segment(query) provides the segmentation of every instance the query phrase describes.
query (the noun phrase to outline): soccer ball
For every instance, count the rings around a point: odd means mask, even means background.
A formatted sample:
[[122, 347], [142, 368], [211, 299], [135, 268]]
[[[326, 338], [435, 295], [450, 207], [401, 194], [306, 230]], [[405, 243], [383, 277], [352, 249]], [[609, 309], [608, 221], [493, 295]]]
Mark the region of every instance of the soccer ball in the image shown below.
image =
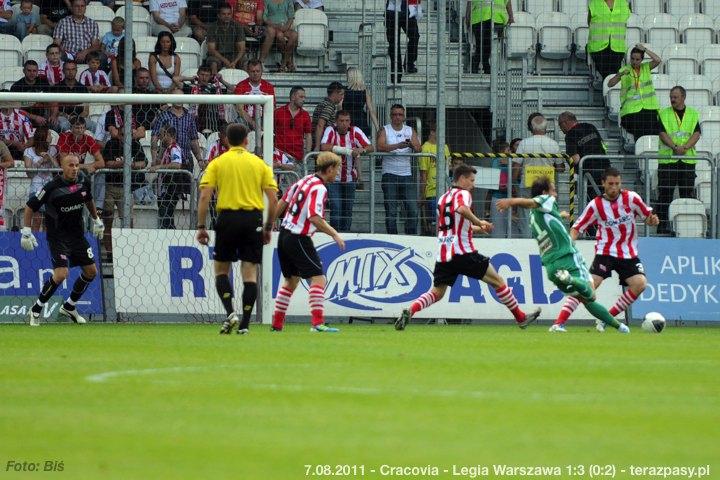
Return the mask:
[[655, 312], [650, 312], [646, 314], [641, 326], [642, 330], [643, 330], [649, 333], [658, 333], [662, 332], [664, 328], [666, 323], [665, 319], [661, 313]]

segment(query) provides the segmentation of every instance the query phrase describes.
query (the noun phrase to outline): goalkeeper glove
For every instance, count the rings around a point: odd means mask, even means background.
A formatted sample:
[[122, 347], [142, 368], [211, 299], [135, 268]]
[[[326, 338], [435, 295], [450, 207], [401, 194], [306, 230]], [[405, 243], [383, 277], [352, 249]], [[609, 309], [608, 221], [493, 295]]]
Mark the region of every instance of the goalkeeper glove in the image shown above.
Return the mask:
[[339, 155], [351, 155], [352, 153], [352, 148], [348, 147], [334, 146], [333, 145], [332, 152]]
[[94, 219], [93, 224], [92, 230], [94, 235], [99, 238], [103, 237], [105, 227], [103, 222], [101, 218], [99, 217], [98, 217]]
[[31, 230], [29, 227], [23, 227], [21, 230], [21, 238], [20, 242], [23, 249], [27, 251], [31, 251], [39, 245]]

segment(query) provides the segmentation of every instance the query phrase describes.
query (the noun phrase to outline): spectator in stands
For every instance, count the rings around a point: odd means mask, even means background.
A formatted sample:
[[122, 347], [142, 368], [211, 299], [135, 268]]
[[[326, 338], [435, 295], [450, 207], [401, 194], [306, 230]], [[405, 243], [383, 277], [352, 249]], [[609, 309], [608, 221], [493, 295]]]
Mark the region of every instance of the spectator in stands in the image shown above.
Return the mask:
[[[424, 156], [419, 158], [419, 179], [420, 207], [424, 221], [422, 225], [423, 229], [423, 235], [435, 235], [436, 210], [437, 206], [437, 129], [434, 123], [430, 123], [428, 126], [429, 135], [427, 140], [421, 145], [421, 152], [431, 154], [434, 156]], [[450, 149], [446, 143], [444, 150], [446, 162], [451, 160]]]
[[[512, 160], [521, 167], [520, 180], [520, 196], [526, 198], [530, 197], [530, 187], [535, 180], [545, 175], [554, 180], [556, 172], [562, 172], [565, 168], [563, 159], [559, 158], [552, 159], [546, 158], [516, 158]], [[558, 143], [546, 135], [548, 123], [543, 115], [536, 113], [531, 115], [529, 120], [532, 136], [522, 140], [518, 146], [517, 154], [560, 154], [560, 148]], [[528, 215], [526, 209], [520, 209], [520, 229], [523, 236], [528, 234]]]
[[483, 74], [490, 74], [490, 62], [493, 24], [500, 36], [506, 25], [514, 23], [512, 4], [511, 0], [470, 0], [467, 5], [465, 22], [472, 32], [474, 39], [474, 46], [471, 67], [471, 73], [479, 73], [480, 62], [482, 64]]
[[93, 20], [85, 16], [86, 8], [86, 4], [85, 0], [72, 0], [72, 15], [63, 18], [58, 22], [53, 35], [55, 44], [62, 47], [64, 59], [74, 59], [79, 63], [85, 63], [87, 54], [94, 51], [99, 51], [101, 47], [100, 42], [98, 24]]
[[400, 201], [404, 206], [404, 216], [405, 234], [414, 236], [417, 232], [417, 197], [416, 186], [412, 182], [412, 174], [411, 157], [402, 154], [421, 151], [421, 146], [416, 133], [410, 126], [405, 125], [406, 114], [404, 106], [395, 103], [390, 110], [391, 123], [386, 125], [380, 130], [378, 138], [378, 151], [394, 154], [382, 158], [382, 189], [384, 196], [386, 234], [398, 234], [396, 218]]
[[[227, 0], [227, 4], [232, 8], [233, 14], [233, 20], [243, 27], [245, 31], [246, 38], [251, 38], [262, 44], [266, 43], [266, 29], [264, 25], [263, 15], [265, 8], [265, 0]], [[272, 44], [272, 40], [270, 40], [270, 47]]]
[[[350, 67], [347, 71], [347, 76], [348, 88], [344, 91], [343, 108], [351, 113], [352, 124], [358, 127], [365, 133], [368, 138], [372, 137], [372, 131], [377, 132], [379, 129], [379, 123], [371, 95], [367, 89], [361, 72], [358, 68]], [[371, 130], [368, 120], [368, 116], [373, 125]]]
[[[183, 84], [183, 90], [185, 94], [198, 95], [198, 94], [209, 95], [223, 95], [228, 91], [218, 75], [213, 75], [210, 68], [203, 65], [198, 68], [196, 77], [188, 78], [183, 77], [183, 81], [190, 81]], [[217, 131], [219, 123], [225, 118], [225, 105], [210, 105], [206, 104], [200, 105], [190, 105], [190, 111], [196, 118], [198, 131], [208, 133]]]
[[625, 40], [627, 23], [631, 14], [630, 7], [627, 0], [590, 0], [588, 7], [588, 17], [589, 35], [587, 43], [587, 51], [590, 56], [597, 71], [603, 79], [619, 70], [627, 49]]
[[28, 34], [37, 34], [40, 24], [40, 18], [39, 13], [33, 10], [33, 4], [32, 0], [22, 0], [20, 4], [20, 11], [15, 20], [14, 19], [16, 35], [21, 42]]
[[[391, 77], [393, 82], [399, 83], [401, 79], [401, 74], [403, 70], [408, 73], [416, 73], [417, 69], [415, 64], [418, 56], [418, 46], [420, 36], [418, 26], [418, 17], [422, 15], [420, 0], [386, 0], [385, 21], [386, 36], [388, 43], [388, 52], [390, 59]], [[399, 33], [401, 29], [407, 35], [408, 39], [406, 62], [403, 62], [400, 50], [400, 44]], [[396, 26], [396, 14], [397, 16], [397, 37], [395, 32]]]
[[[23, 70], [24, 76], [13, 84], [10, 89], [11, 92], [51, 92], [51, 87], [47, 80], [39, 76], [39, 70], [37, 62], [33, 60], [28, 60], [24, 63]], [[42, 104], [36, 104], [25, 109], [27, 115], [35, 126], [40, 126], [47, 125], [48, 118], [52, 116], [56, 116], [57, 104], [52, 104], [48, 105]]]
[[13, 16], [12, 4], [10, 0], [0, 0], [0, 34], [15, 35], [15, 27], [11, 20]]
[[298, 33], [293, 29], [294, 15], [293, 0], [266, 0], [266, 7], [263, 14], [263, 20], [267, 29], [266, 33], [267, 37], [261, 48], [260, 55], [260, 60], [264, 61], [269, 53], [273, 42], [268, 39], [274, 39], [275, 44], [282, 54], [282, 61], [279, 68], [280, 72], [295, 72], [294, 57], [294, 51], [298, 41]]
[[32, 144], [31, 140], [34, 134], [34, 130], [31, 122], [24, 111], [6, 106], [0, 108], [0, 141], [4, 143], [9, 148], [13, 158], [21, 161], [24, 150]]
[[[51, 125], [57, 125], [58, 132], [64, 132], [71, 129], [71, 124], [70, 119], [77, 117], [87, 117], [89, 111], [88, 104], [59, 104], [57, 115], [50, 119]], [[63, 74], [64, 80], [55, 86], [55, 91], [59, 93], [88, 93], [88, 88], [76, 81], [77, 71], [77, 63], [73, 60], [69, 60], [63, 63]]]
[[660, 141], [658, 153], [660, 157], [658, 161], [658, 205], [657, 212], [661, 222], [657, 229], [658, 233], [669, 233], [668, 208], [673, 199], [675, 187], [679, 187], [679, 198], [695, 198], [694, 191], [696, 174], [695, 169], [696, 159], [689, 158], [673, 159], [668, 157], [692, 157], [696, 156], [695, 145], [700, 140], [701, 132], [699, 122], [699, 114], [697, 110], [685, 105], [686, 91], [682, 86], [675, 86], [670, 92], [670, 106], [659, 111], [660, 124], [659, 135]]
[[[151, 143], [151, 152], [153, 164], [157, 164], [161, 159], [164, 150], [160, 150], [158, 143], [160, 139], [161, 129], [165, 127], [173, 127], [177, 133], [176, 141], [182, 152], [183, 169], [192, 173], [194, 164], [193, 157], [200, 163], [203, 159], [198, 141], [198, 135], [196, 119], [180, 102], [175, 102], [171, 108], [158, 114], [152, 130]], [[178, 182], [177, 194], [186, 194], [190, 192], [190, 187], [187, 176], [177, 176]], [[175, 89], [172, 93], [178, 95], [183, 95], [183, 90]]]
[[104, 69], [110, 64], [111, 60], [117, 57], [119, 45], [124, 37], [125, 22], [124, 18], [118, 16], [113, 19], [111, 23], [111, 30], [104, 34], [101, 40], [101, 52], [104, 58]]
[[63, 63], [61, 59], [61, 51], [59, 45], [51, 44], [46, 47], [46, 59], [43, 63], [39, 65], [38, 72], [38, 77], [47, 81], [49, 85], [53, 86], [59, 84], [64, 79], [63, 70]]
[[[101, 154], [100, 147], [95, 141], [93, 137], [85, 133], [86, 129], [86, 120], [79, 116], [71, 118], [70, 122], [72, 126], [70, 131], [64, 132], [60, 134], [57, 145], [60, 154], [71, 153], [77, 154], [80, 160], [80, 168], [91, 174], [96, 170], [104, 167], [104, 160]], [[86, 156], [89, 152], [93, 157], [95, 162], [89, 163], [85, 163]]]
[[5, 231], [8, 226], [5, 220], [5, 213], [4, 198], [7, 187], [7, 169], [14, 167], [15, 162], [7, 146], [0, 140], [0, 231]]
[[171, 32], [161, 31], [158, 35], [153, 54], [149, 55], [148, 66], [152, 82], [157, 93], [169, 93], [176, 88], [175, 78], [179, 76], [181, 72], [181, 59], [179, 55], [175, 53], [177, 45], [174, 37]]
[[[508, 221], [510, 218], [513, 235], [519, 234], [522, 230], [518, 224], [519, 220], [517, 215], [517, 211], [510, 209], [500, 212], [496, 208], [497, 201], [503, 198], [508, 198], [508, 188], [510, 188], [511, 197], [515, 195], [517, 188], [516, 188], [520, 175], [520, 169], [519, 165], [508, 158], [494, 157], [491, 164], [491, 168], [500, 170], [498, 189], [494, 190], [488, 190], [486, 198], [487, 206], [486, 205], [485, 215], [493, 225], [493, 229], [490, 235], [493, 238], [507, 238], [508, 234]], [[512, 150], [509, 143], [502, 141], [495, 141], [493, 148], [493, 152], [497, 154], [510, 154]], [[512, 165], [509, 172], [508, 168], [508, 164]]]
[[327, 97], [317, 105], [313, 113], [312, 118], [314, 140], [313, 144], [315, 149], [319, 149], [322, 137], [326, 127], [334, 122], [339, 107], [343, 102], [345, 89], [341, 83], [337, 82], [331, 82], [327, 88]]
[[[103, 238], [103, 245], [108, 255], [112, 260], [112, 232], [115, 210], [117, 210], [121, 225], [125, 215], [124, 204], [124, 173], [119, 171], [105, 174], [105, 193], [103, 209], [103, 220], [105, 227]], [[124, 169], [124, 139], [120, 136], [114, 136], [111, 140], [106, 143], [102, 151], [102, 155], [105, 162], [105, 167], [111, 169]], [[133, 139], [131, 143], [131, 170], [143, 170], [147, 165], [147, 160], [141, 145], [133, 134]], [[133, 172], [133, 184], [138, 179], [144, 179], [144, 174], [137, 172]], [[119, 108], [121, 114], [123, 108]]]
[[303, 162], [304, 155], [312, 149], [312, 122], [309, 114], [303, 107], [306, 96], [305, 91], [302, 87], [296, 86], [291, 88], [290, 93], [290, 102], [274, 111], [274, 123], [275, 145], [277, 148], [293, 157], [296, 162]]
[[[117, 55], [111, 58], [110, 64], [111, 76], [114, 87], [115, 85], [119, 89], [124, 89], [124, 72], [125, 44], [124, 36], [119, 43], [117, 49]], [[137, 57], [136, 52], [135, 40], [132, 40], [132, 48], [133, 68], [132, 77], [134, 78], [138, 71], [142, 66], [140, 61]], [[149, 70], [148, 72], [148, 81], [149, 79]]]
[[[558, 115], [558, 125], [565, 135], [566, 154], [571, 157], [571, 161], [577, 166], [581, 158], [590, 155], [603, 155], [607, 153], [607, 148], [600, 134], [594, 125], [587, 123], [578, 123], [576, 116], [571, 112], [567, 111]], [[608, 157], [599, 159], [589, 159], [583, 162], [582, 169], [583, 175], [590, 175], [599, 190], [595, 191], [588, 186], [586, 202], [601, 194], [602, 176], [604, 171], [611, 166]]]
[[[105, 117], [104, 128], [108, 132], [111, 139], [123, 140], [124, 136], [124, 107], [121, 105], [113, 105]], [[144, 138], [146, 131], [145, 127], [137, 122], [134, 114], [131, 114], [131, 131], [133, 140], [139, 140]]]
[[[275, 96], [275, 90], [273, 85], [262, 78], [263, 68], [262, 62], [258, 59], [253, 59], [248, 61], [247, 68], [248, 77], [237, 84], [234, 91], [235, 95], [270, 95]], [[255, 118], [256, 108], [258, 109], [258, 118], [262, 118], [262, 107], [253, 105], [237, 105], [238, 111], [249, 130], [256, 130]]]
[[158, 36], [162, 32], [171, 32], [173, 36], [186, 37], [190, 36], [192, 31], [187, 22], [187, 5], [186, 0], [150, 0], [149, 10], [151, 14], [152, 24], [152, 34]]
[[187, 10], [191, 27], [193, 32], [192, 37], [197, 40], [200, 45], [206, 38], [211, 25], [219, 18], [219, 10], [225, 6], [226, 4], [220, 0], [189, 0]]
[[207, 46], [208, 56], [205, 62], [210, 68], [213, 75], [223, 68], [239, 69], [244, 67], [244, 60], [246, 45], [245, 31], [243, 27], [232, 21], [232, 9], [227, 5], [223, 5], [218, 10], [218, 14], [215, 23], [209, 25], [207, 31]]
[[[174, 215], [176, 204], [185, 192], [181, 187], [182, 180], [177, 179], [173, 174], [162, 173], [158, 175], [158, 229], [175, 229]], [[166, 124], [162, 129], [160, 133], [163, 151], [163, 155], [153, 160], [153, 164], [148, 170], [151, 172], [155, 172], [160, 169], [181, 169], [186, 162], [183, 161], [182, 150], [177, 141], [177, 132], [175, 128]]]
[[[49, 169], [58, 167], [57, 158], [57, 150], [56, 146], [50, 145], [50, 135], [48, 127], [38, 127], [33, 135], [32, 146], [25, 149], [23, 155], [23, 159], [25, 168]], [[30, 196], [39, 192], [46, 183], [52, 179], [54, 173], [47, 171], [42, 171], [31, 175], [31, 180], [29, 192]], [[31, 226], [32, 230], [37, 231], [41, 230], [43, 219], [43, 212], [39, 211], [34, 213]], [[2, 151], [2, 146], [0, 146], [0, 151]]]
[[88, 89], [89, 93], [114, 93], [117, 91], [117, 87], [113, 87], [109, 77], [105, 71], [100, 69], [101, 59], [99, 52], [91, 52], [87, 55], [88, 67], [80, 76], [79, 82]]
[[[621, 83], [621, 107], [620, 114], [622, 127], [636, 140], [645, 135], [656, 135], [659, 130], [658, 117], [659, 104], [652, 81], [651, 70], [660, 65], [662, 61], [659, 56], [647, 49], [639, 43], [631, 51], [631, 65], [622, 67], [615, 76], [608, 81], [608, 87], [614, 87], [617, 83]], [[648, 63], [643, 62], [645, 52], [651, 57], [652, 61]]]
[[55, 28], [60, 20], [71, 14], [72, 8], [70, 0], [63, 0], [58, 2], [57, 0], [38, 0], [37, 3], [39, 6], [41, 24], [39, 25], [37, 33], [45, 35], [52, 36]]
[[303, 8], [316, 9], [324, 11], [324, 7], [323, 0], [295, 0], [294, 7], [296, 11]]
[[[143, 126], [146, 130], [150, 130], [154, 123], [156, 117], [160, 111], [160, 105], [154, 104], [133, 104], [133, 113], [138, 124]], [[135, 79], [135, 85], [132, 93], [148, 94], [155, 93], [151, 88], [150, 72], [147, 68], [141, 67], [136, 70]]]
[[[229, 150], [230, 146], [227, 137], [227, 129], [228, 125], [225, 121], [221, 121], [217, 128], [218, 138], [213, 143], [207, 146], [207, 155], [203, 167], [203, 171], [207, 166], [208, 164], [216, 158]], [[210, 222], [210, 229], [214, 231], [217, 219], [216, 199], [216, 194], [213, 194], [209, 204]]]
[[356, 186], [356, 182], [360, 182], [361, 167], [360, 160], [362, 154], [375, 151], [365, 134], [357, 127], [351, 125], [350, 112], [341, 109], [336, 115], [335, 124], [327, 127], [324, 132], [320, 147], [320, 151], [331, 151], [341, 156], [342, 160], [341, 167], [333, 183], [327, 183], [328, 197], [330, 208], [330, 224], [338, 231], [347, 232], [351, 230], [352, 216]]
[[510, 143], [510, 152], [514, 154], [515, 153], [517, 153], [517, 149], [522, 139], [518, 137], [517, 138], [513, 138]]

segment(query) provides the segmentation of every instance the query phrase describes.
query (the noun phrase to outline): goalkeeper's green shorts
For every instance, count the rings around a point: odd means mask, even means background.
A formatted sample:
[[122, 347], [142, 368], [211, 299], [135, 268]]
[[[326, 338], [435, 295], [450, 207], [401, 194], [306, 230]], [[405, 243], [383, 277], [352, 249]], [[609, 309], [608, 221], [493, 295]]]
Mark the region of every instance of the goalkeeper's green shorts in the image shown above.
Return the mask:
[[[593, 281], [588, 269], [580, 253], [576, 252], [556, 259], [545, 266], [547, 271], [548, 279], [560, 290], [567, 295], [570, 295], [582, 300], [592, 301], [594, 298]], [[558, 270], [567, 270], [573, 278], [572, 282], [566, 285], [559, 282], [555, 275]]]

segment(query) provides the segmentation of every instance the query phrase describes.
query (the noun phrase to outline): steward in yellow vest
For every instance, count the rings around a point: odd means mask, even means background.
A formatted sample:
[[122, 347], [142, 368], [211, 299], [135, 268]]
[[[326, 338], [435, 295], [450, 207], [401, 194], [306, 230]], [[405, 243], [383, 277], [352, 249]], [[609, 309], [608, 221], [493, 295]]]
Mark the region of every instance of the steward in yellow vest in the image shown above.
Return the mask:
[[483, 68], [483, 73], [490, 74], [490, 62], [492, 34], [491, 24], [495, 24], [496, 29], [501, 29], [508, 25], [513, 23], [513, 13], [511, 0], [469, 0], [466, 9], [466, 23], [472, 30], [475, 42], [471, 65], [472, 73], [479, 73], [479, 66], [482, 60]]
[[588, 7], [588, 17], [589, 35], [587, 45], [587, 52], [591, 57], [596, 69], [603, 79], [618, 71], [627, 49], [625, 42], [627, 22], [631, 14], [630, 7], [627, 0], [590, 0]]

